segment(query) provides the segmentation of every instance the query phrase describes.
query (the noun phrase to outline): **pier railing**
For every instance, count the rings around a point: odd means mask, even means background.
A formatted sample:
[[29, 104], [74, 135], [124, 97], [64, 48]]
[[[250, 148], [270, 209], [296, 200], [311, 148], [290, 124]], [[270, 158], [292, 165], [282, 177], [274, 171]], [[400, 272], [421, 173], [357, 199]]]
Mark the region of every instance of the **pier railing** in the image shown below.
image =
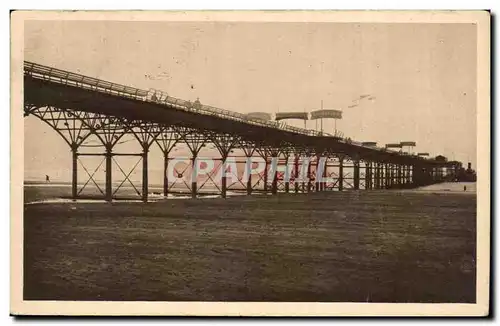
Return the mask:
[[248, 116], [244, 114], [203, 104], [198, 101], [192, 102], [177, 98], [169, 95], [165, 92], [153, 89], [148, 90], [144, 90], [91, 77], [31, 62], [24, 61], [24, 74], [34, 78], [59, 84], [68, 85], [80, 88], [94, 91], [152, 103], [162, 104], [174, 109], [205, 115], [214, 116], [243, 123], [271, 128], [302, 135], [313, 136], [332, 137], [335, 141], [380, 151], [388, 151], [384, 148], [364, 146], [361, 142], [357, 142], [338, 134], [334, 135], [320, 132], [313, 130], [290, 126], [282, 122], [266, 120]]

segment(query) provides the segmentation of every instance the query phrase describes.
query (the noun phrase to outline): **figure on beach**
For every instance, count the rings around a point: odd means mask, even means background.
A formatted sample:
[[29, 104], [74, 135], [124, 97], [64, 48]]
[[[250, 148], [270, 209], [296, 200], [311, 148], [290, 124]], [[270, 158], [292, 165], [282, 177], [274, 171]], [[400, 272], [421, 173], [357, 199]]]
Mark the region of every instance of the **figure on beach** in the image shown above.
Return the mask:
[[467, 189], [467, 188], [464, 184], [464, 193]]
[[46, 182], [50, 182], [50, 180], [49, 175], [46, 175]]

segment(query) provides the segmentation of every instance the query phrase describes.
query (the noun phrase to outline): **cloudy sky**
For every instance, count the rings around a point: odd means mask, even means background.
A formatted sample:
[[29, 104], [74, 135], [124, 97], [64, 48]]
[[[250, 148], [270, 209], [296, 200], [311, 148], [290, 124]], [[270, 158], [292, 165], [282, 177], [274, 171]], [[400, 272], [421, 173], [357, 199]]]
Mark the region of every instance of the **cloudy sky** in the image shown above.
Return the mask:
[[[193, 100], [199, 97], [202, 103], [243, 113], [257, 111], [274, 112], [314, 110], [320, 107], [343, 109], [343, 119], [337, 122], [337, 128], [347, 136], [360, 141], [377, 141], [379, 145], [402, 141], [417, 141], [416, 150], [476, 164], [476, 28], [471, 24], [300, 23], [176, 22], [58, 21], [26, 21], [25, 26], [25, 59], [34, 62], [144, 89], [154, 88], [163, 90], [176, 97]], [[36, 178], [43, 174], [54, 174], [66, 178], [69, 174], [59, 172], [70, 168], [71, 156], [66, 144], [47, 126], [32, 116], [25, 119], [25, 179]], [[373, 100], [353, 101], [363, 94], [370, 94]], [[333, 130], [333, 121], [328, 121], [323, 124], [327, 132]], [[303, 122], [290, 122], [297, 126], [303, 126]], [[311, 120], [307, 127], [316, 127]]]

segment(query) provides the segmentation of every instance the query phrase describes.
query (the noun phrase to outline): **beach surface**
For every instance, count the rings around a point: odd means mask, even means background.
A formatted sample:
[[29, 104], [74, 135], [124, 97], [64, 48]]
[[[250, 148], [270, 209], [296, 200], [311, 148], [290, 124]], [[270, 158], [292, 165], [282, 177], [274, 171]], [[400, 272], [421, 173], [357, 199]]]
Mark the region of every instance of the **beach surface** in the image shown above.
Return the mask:
[[389, 302], [412, 302], [471, 303], [476, 301], [476, 202], [475, 185], [454, 183], [413, 190], [387, 190], [331, 192], [304, 194], [279, 194], [275, 196], [236, 196], [225, 199], [215, 198], [160, 200], [145, 204], [138, 202], [87, 202], [55, 201], [63, 193], [67, 196], [71, 190], [67, 187], [31, 186], [25, 188], [24, 225], [24, 300], [234, 301]]

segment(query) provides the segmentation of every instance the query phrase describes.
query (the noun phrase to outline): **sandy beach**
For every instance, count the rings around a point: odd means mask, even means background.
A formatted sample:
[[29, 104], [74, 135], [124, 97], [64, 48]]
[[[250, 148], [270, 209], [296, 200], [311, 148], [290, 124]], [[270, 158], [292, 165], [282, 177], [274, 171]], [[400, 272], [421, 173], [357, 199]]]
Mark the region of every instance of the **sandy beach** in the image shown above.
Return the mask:
[[[279, 194], [275, 196], [238, 196], [226, 199], [217, 198], [166, 200], [149, 203], [123, 202], [104, 203], [78, 202], [44, 203], [25, 205], [24, 214], [24, 295], [26, 300], [87, 300], [248, 301], [401, 302], [475, 302], [476, 197], [470, 184], [466, 193], [448, 190], [448, 184], [437, 188], [408, 191], [355, 191], [302, 194]], [[60, 188], [39, 187], [37, 192], [28, 186], [25, 191], [26, 202], [38, 198], [58, 197]]]

